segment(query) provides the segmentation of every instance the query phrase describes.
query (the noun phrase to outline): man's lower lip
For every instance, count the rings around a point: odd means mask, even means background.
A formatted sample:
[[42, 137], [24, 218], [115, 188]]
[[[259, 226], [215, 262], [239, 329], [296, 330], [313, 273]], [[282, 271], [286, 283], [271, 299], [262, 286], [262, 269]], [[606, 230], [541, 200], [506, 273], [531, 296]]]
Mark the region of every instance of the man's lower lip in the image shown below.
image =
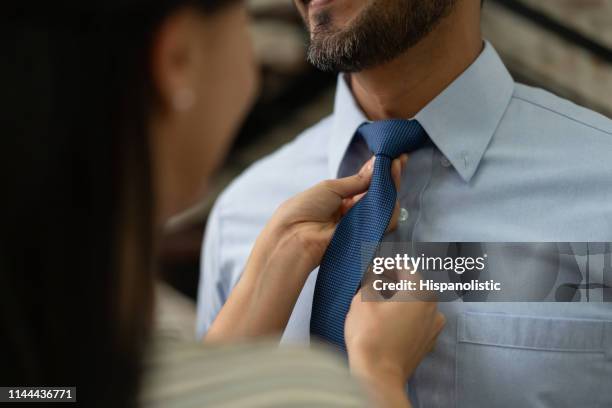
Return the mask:
[[310, 0], [308, 3], [308, 9], [311, 10], [326, 6], [327, 5], [331, 4], [334, 0]]

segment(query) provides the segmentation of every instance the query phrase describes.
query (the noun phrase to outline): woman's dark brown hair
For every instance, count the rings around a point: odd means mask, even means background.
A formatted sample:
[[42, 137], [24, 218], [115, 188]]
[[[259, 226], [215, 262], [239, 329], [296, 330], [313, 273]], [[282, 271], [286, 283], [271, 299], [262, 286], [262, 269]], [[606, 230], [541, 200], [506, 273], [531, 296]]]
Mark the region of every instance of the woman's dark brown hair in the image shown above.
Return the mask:
[[27, 2], [3, 7], [0, 28], [1, 57], [0, 86], [6, 107], [1, 109], [0, 164], [2, 209], [0, 260], [0, 386], [77, 386], [77, 398], [83, 406], [118, 407], [135, 405], [142, 358], [151, 324], [153, 270], [152, 225], [153, 203], [147, 122], [155, 96], [150, 76], [149, 53], [157, 26], [175, 9], [190, 4], [209, 14], [232, 0], [184, 1], [127, 1], [111, 0], [103, 2], [85, 1], [71, 8], [62, 2]]

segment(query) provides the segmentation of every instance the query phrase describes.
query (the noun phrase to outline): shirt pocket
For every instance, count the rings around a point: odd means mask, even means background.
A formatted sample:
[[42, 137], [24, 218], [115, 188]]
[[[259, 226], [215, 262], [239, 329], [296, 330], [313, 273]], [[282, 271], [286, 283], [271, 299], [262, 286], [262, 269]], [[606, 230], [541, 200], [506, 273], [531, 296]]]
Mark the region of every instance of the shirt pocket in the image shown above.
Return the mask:
[[466, 313], [459, 316], [456, 373], [456, 384], [457, 408], [497, 407], [502, 408], [536, 408], [553, 407], [612, 408], [612, 321], [578, 319], [533, 317], [497, 314]]

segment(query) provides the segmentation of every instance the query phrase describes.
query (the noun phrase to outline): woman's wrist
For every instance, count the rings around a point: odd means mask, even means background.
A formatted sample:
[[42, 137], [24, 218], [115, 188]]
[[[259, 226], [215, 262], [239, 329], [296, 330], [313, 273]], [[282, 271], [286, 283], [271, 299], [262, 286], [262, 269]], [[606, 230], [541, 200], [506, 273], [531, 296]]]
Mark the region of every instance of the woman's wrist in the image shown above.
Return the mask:
[[351, 361], [350, 364], [350, 371], [356, 376], [363, 379], [368, 382], [374, 384], [385, 384], [392, 387], [399, 388], [403, 388], [407, 381], [407, 379], [401, 368], [394, 364], [356, 364]]
[[311, 272], [320, 262], [323, 253], [328, 244], [325, 235], [320, 233], [321, 227], [309, 226], [301, 224], [289, 224], [278, 221], [273, 221], [267, 226], [260, 236], [261, 241], [260, 246], [256, 250], [264, 261], [261, 265], [263, 269], [262, 274], [280, 274], [286, 279], [294, 279], [299, 283], [303, 283]]
[[386, 362], [376, 358], [366, 358], [366, 356], [357, 355], [349, 353], [349, 360], [351, 373], [360, 380], [371, 396], [377, 407], [409, 407], [411, 406], [407, 397], [406, 389], [407, 377], [400, 366], [392, 362]]
[[361, 382], [367, 391], [375, 406], [381, 408], [393, 407], [394, 408], [410, 408], [411, 406], [407, 394], [406, 382], [402, 377], [395, 374], [383, 372], [373, 372], [367, 373], [359, 372], [354, 374]]

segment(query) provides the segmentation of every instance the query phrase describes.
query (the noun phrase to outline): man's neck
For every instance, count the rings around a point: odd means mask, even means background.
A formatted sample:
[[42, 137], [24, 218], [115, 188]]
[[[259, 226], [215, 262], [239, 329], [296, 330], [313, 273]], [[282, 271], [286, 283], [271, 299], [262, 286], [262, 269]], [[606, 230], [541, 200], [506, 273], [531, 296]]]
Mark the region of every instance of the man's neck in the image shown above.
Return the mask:
[[[350, 75], [350, 83], [354, 96], [368, 118], [372, 120], [391, 118], [412, 118], [425, 106], [440, 93], [474, 62], [482, 50], [483, 45], [479, 24], [479, 13], [462, 7], [458, 7], [453, 13], [442, 20], [432, 32], [417, 44], [409, 49], [397, 58], [387, 63]], [[468, 4], [477, 2], [462, 2]]]

